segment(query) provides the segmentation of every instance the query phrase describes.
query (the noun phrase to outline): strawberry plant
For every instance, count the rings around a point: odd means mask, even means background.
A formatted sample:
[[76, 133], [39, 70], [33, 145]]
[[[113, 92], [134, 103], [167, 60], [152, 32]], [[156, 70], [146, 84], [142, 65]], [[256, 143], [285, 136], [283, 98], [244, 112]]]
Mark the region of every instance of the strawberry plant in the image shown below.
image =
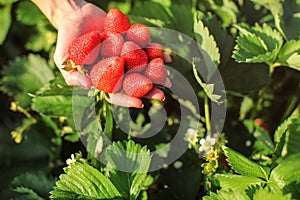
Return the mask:
[[[0, 199], [202, 199], [206, 200], [231, 199], [253, 200], [264, 199], [300, 199], [300, 49], [300, 0], [202, 0], [165, 0], [88, 1], [107, 12], [103, 22], [103, 30], [99, 29], [80, 35], [70, 43], [60, 69], [56, 66], [54, 58], [58, 35], [57, 31], [32, 1], [0, 0], [0, 92], [1, 105], [0, 124], [0, 150], [1, 160]], [[85, 75], [90, 81], [88, 89], [67, 85], [60, 72], [78, 72]]]

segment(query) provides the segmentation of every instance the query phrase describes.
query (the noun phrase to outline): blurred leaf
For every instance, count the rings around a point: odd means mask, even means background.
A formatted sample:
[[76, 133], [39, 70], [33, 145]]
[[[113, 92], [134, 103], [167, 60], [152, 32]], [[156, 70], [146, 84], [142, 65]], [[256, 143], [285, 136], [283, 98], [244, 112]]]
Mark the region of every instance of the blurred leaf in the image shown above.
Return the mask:
[[252, 120], [244, 120], [244, 124], [247, 128], [250, 133], [259, 141], [262, 143], [264, 149], [266, 149], [270, 154], [274, 152], [275, 148], [271, 139], [268, 132], [262, 128], [255, 124], [256, 123]]
[[[42, 87], [40, 89], [36, 94], [37, 94], [32, 100], [32, 109], [40, 113], [45, 115], [54, 117], [65, 116], [72, 116], [72, 100], [73, 96], [72, 95], [72, 91], [73, 87], [66, 85], [62, 77], [58, 76], [58, 77], [49, 83], [46, 84]], [[83, 107], [86, 105], [82, 105]]]
[[223, 0], [219, 1], [213, 0], [206, 0], [206, 4], [207, 2], [208, 4], [209, 9], [216, 13], [223, 22], [223, 26], [226, 27], [227, 27], [232, 24], [235, 24], [237, 21], [238, 8], [234, 2], [235, 1], [227, 0]]
[[249, 187], [250, 186], [261, 185], [261, 186], [266, 182], [261, 179], [256, 177], [250, 176], [245, 176], [230, 174], [216, 174], [215, 177], [219, 182], [221, 188], [226, 190], [230, 189], [235, 190], [242, 191]]
[[234, 171], [242, 175], [246, 176], [255, 177], [259, 177], [267, 180], [268, 179], [268, 175], [267, 173], [261, 166], [254, 162], [250, 160], [241, 154], [227, 147], [223, 147], [224, 153], [227, 157], [227, 159], [226, 159]]
[[205, 25], [208, 29], [212, 35], [213, 35], [219, 49], [219, 52], [223, 52], [220, 55], [220, 60], [221, 58], [220, 65], [225, 64], [228, 59], [231, 58], [232, 51], [234, 46], [234, 40], [232, 36], [228, 33], [227, 29], [226, 29], [221, 26], [221, 22], [219, 21], [215, 15], [212, 15], [208, 13], [206, 13], [206, 14], [202, 20]]
[[215, 85], [213, 84], [207, 84], [202, 81], [198, 74], [196, 63], [198, 60], [196, 57], [193, 62], [193, 72], [196, 79], [198, 83], [203, 89], [210, 100], [218, 104], [221, 104], [222, 102], [220, 100], [222, 96], [218, 94], [215, 94]]
[[45, 17], [35, 4], [34, 4], [30, 1], [22, 1], [17, 4], [16, 15], [17, 20], [27, 25], [35, 25], [35, 26], [42, 21], [46, 21], [46, 19]]
[[12, 190], [16, 193], [18, 193], [17, 197], [14, 197], [15, 200], [43, 200], [45, 199], [41, 197], [35, 192], [31, 189], [26, 187], [21, 187], [23, 186], [19, 187], [18, 187]]
[[175, 21], [174, 24], [175, 30], [185, 34], [191, 37], [193, 37], [193, 13], [191, 9], [183, 5], [173, 4], [170, 7], [171, 12], [172, 14], [171, 18]]
[[272, 199], [281, 200], [291, 200], [292, 198], [291, 199], [291, 194], [288, 194], [284, 195], [281, 191], [277, 192], [272, 192], [265, 188], [261, 188], [257, 190], [256, 191], [253, 197], [253, 200], [262, 200], [260, 199], [269, 200], [274, 200]]
[[284, 32], [288, 40], [299, 40], [300, 38], [300, 33], [299, 35], [300, 29], [300, 25], [299, 27], [300, 19], [300, 0], [286, 0], [284, 1], [283, 2], [283, 6], [284, 12], [281, 21], [281, 25]]
[[11, 4], [17, 1], [18, 0], [0, 0], [0, 4], [5, 5]]
[[54, 96], [37, 96], [33, 98], [32, 103], [32, 109], [40, 113], [45, 115], [54, 117], [65, 116], [72, 116], [72, 96], [56, 95], [52, 95]]
[[40, 27], [35, 34], [30, 35], [25, 45], [26, 49], [31, 50], [36, 52], [44, 50], [48, 52], [54, 44], [56, 41], [56, 33], [50, 31], [44, 27]]
[[[133, 16], [133, 17], [137, 16], [140, 18], [142, 17], [147, 19], [148, 20], [155, 21], [157, 20], [163, 23], [163, 27], [168, 27], [172, 24], [173, 20], [164, 6], [163, 6], [159, 3], [148, 1], [146, 1], [137, 7], [132, 9], [130, 13], [130, 17]], [[147, 8], [147, 12], [145, 12], [145, 8]]]
[[85, 163], [84, 164], [77, 162], [75, 162], [68, 167], [64, 168], [65, 174], [60, 175], [60, 180], [56, 182], [56, 186], [55, 186], [53, 191], [50, 192], [51, 196], [49, 197], [52, 199], [62, 199], [66, 200], [77, 199], [84, 199], [88, 200], [95, 199], [119, 199], [122, 197], [118, 191], [108, 178], [103, 175], [99, 171]]
[[276, 151], [279, 155], [276, 156], [282, 156], [298, 153], [300, 148], [300, 114], [297, 114], [299, 115], [289, 117], [289, 118], [284, 121], [276, 130], [274, 136], [274, 140], [276, 144]]
[[126, 199], [137, 199], [138, 196], [142, 189], [146, 179], [148, 170], [151, 160], [150, 151], [145, 147], [147, 146], [142, 147], [138, 144], [136, 144], [131, 140], [127, 142], [116, 142], [107, 148], [104, 154], [105, 157], [108, 162], [107, 164], [107, 168], [109, 171], [109, 175], [112, 182], [120, 192]]
[[9, 30], [11, 23], [11, 5], [7, 5], [3, 7], [0, 7], [0, 17], [1, 21], [0, 38], [0, 45], [2, 45], [5, 40]]
[[285, 44], [281, 49], [278, 55], [278, 57], [277, 62], [278, 62], [282, 65], [287, 66], [300, 71], [300, 40], [296, 41], [295, 40], [291, 40], [286, 43]]
[[246, 116], [249, 111], [254, 107], [254, 103], [253, 99], [249, 98], [251, 97], [245, 96], [243, 99], [243, 100], [240, 107], [240, 115], [239, 119], [241, 120], [245, 119]]
[[253, 27], [249, 28], [245, 23], [236, 27], [239, 29], [240, 33], [237, 39], [237, 44], [234, 51], [232, 56], [237, 62], [256, 63], [272, 63], [274, 62], [281, 47], [283, 42], [283, 38], [281, 37], [280, 33], [266, 24], [264, 24], [261, 26], [257, 24]]
[[199, 18], [199, 16], [195, 15], [194, 22], [194, 34], [196, 39], [199, 44], [207, 53], [210, 57], [211, 59], [216, 65], [220, 63], [220, 57], [219, 50], [213, 36], [211, 35], [210, 34], [208, 28], [204, 26], [202, 22]]
[[46, 61], [38, 55], [30, 54], [29, 53], [28, 57], [18, 57], [13, 61], [9, 63], [7, 67], [2, 70], [3, 77], [1, 83], [1, 90], [5, 92], [14, 97], [18, 102], [21, 107], [27, 108], [30, 106], [31, 98], [28, 94], [33, 94], [42, 86], [47, 83], [54, 78], [54, 74], [47, 65]]
[[270, 183], [274, 183], [278, 185], [281, 188], [295, 182], [296, 183], [300, 183], [300, 169], [299, 171], [300, 165], [300, 154], [298, 153], [293, 155], [292, 155], [280, 161], [280, 162], [271, 172], [269, 179]]
[[234, 200], [250, 200], [250, 199], [242, 190], [242, 192], [239, 190], [228, 190], [220, 189], [222, 190], [218, 190], [217, 193], [210, 192], [209, 195], [210, 196], [205, 196], [204, 195], [203, 200], [223, 200], [227, 199]]
[[270, 11], [274, 16], [276, 15], [281, 16], [283, 14], [283, 10], [282, 3], [281, 4], [280, 0], [251, 0], [254, 4], [262, 6], [269, 10], [270, 10]]
[[240, 64], [234, 62], [230, 62], [232, 63], [229, 63], [221, 69], [221, 72], [224, 83], [226, 90], [242, 93], [246, 94], [253, 91], [258, 91], [270, 82], [269, 71], [269, 69], [267, 65], [263, 64], [248, 64], [244, 63]]
[[[38, 172], [33, 172], [31, 173], [26, 173], [21, 175], [14, 178], [11, 184], [14, 189], [15, 193], [19, 193], [17, 196], [18, 198], [25, 197], [27, 189], [31, 190], [32, 191], [37, 194], [40, 198], [41, 199], [46, 199], [49, 197], [49, 193], [52, 189], [56, 181], [52, 178], [47, 177], [44, 173]], [[22, 189], [22, 188], [26, 190], [22, 190]]]

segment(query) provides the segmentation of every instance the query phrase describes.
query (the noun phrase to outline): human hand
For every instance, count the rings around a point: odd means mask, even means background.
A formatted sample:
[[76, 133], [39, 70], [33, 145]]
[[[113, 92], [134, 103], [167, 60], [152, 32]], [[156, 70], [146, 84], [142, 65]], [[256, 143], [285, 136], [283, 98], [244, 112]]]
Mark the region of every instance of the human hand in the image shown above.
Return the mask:
[[[96, 30], [102, 33], [103, 29], [104, 19], [106, 15], [104, 11], [94, 5], [89, 3], [83, 2], [77, 6], [77, 8], [70, 13], [66, 15], [62, 19], [57, 21], [58, 37], [57, 42], [57, 46], [55, 51], [54, 58], [55, 62], [63, 76], [67, 84], [73, 86], [80, 86], [87, 89], [91, 88], [92, 84], [89, 76], [84, 74], [76, 69], [75, 68], [67, 71], [63, 69], [64, 67], [63, 63], [68, 56], [68, 48], [73, 40], [86, 33], [91, 32]], [[141, 99], [134, 97], [132, 97], [122, 93], [109, 93], [106, 99], [109, 103], [115, 104], [126, 107], [131, 107], [142, 108], [143, 106]], [[165, 98], [164, 93], [160, 89], [154, 88], [145, 97], [149, 99], [155, 99], [163, 101]], [[164, 86], [171, 87], [170, 83], [169, 78]]]

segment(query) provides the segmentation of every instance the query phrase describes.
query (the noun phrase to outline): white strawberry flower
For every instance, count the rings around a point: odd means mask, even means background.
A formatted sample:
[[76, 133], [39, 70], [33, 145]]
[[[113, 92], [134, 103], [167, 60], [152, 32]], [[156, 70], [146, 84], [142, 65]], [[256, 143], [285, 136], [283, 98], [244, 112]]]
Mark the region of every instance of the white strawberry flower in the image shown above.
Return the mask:
[[208, 152], [211, 148], [211, 147], [215, 145], [216, 141], [216, 139], [208, 135], [204, 138], [200, 139], [200, 144], [199, 151], [202, 152]]

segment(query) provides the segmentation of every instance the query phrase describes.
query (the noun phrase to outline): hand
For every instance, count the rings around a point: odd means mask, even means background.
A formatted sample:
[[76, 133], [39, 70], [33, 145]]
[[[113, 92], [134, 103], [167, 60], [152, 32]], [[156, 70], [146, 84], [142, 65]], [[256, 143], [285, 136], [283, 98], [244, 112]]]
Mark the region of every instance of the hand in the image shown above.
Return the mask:
[[[92, 84], [89, 76], [83, 74], [75, 69], [68, 71], [63, 70], [62, 64], [68, 55], [67, 54], [67, 50], [73, 40], [78, 37], [86, 33], [96, 30], [103, 31], [104, 20], [106, 13], [98, 7], [90, 3], [80, 0], [67, 0], [63, 1], [57, 0], [46, 1], [42, 0], [32, 0], [37, 5], [58, 31], [57, 46], [54, 55], [54, 60], [68, 85], [75, 86], [80, 86], [89, 90]], [[142, 108], [143, 106], [142, 102], [139, 98], [131, 97], [125, 94], [117, 93], [111, 93], [107, 99], [111, 103], [126, 107], [131, 107]], [[160, 89], [155, 88], [146, 95], [146, 98], [159, 100], [163, 101], [165, 98], [164, 94]], [[165, 58], [166, 62], [171, 62], [170, 58], [167, 54]], [[167, 80], [165, 86], [170, 87], [171, 85], [169, 80]]]
[[103, 23], [106, 13], [95, 5], [89, 3], [83, 2], [70, 12], [66, 14], [63, 18], [57, 21], [58, 36], [56, 49], [54, 54], [54, 58], [55, 62], [63, 76], [67, 84], [73, 86], [77, 85], [90, 90], [91, 85], [91, 81], [89, 77], [79, 72], [75, 69], [68, 71], [63, 70], [62, 62], [66, 59], [67, 55], [67, 50], [73, 40], [78, 37], [86, 33], [96, 30], [103, 31]]

